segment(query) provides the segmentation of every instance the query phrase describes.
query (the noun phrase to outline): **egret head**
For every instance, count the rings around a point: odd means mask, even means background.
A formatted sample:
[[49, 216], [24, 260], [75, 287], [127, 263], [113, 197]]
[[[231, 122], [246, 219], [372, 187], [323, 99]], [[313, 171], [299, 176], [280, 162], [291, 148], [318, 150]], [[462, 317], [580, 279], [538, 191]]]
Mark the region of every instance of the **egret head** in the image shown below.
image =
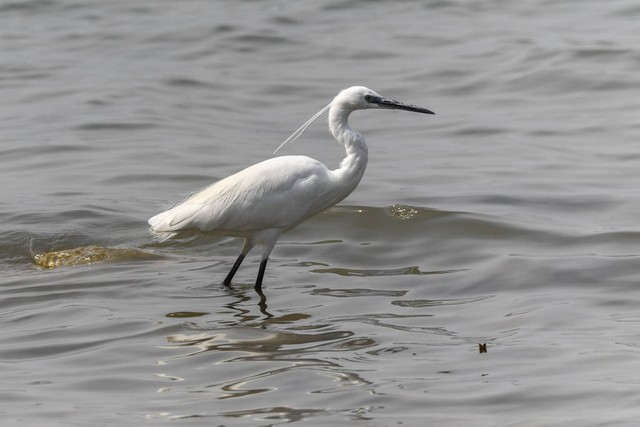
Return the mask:
[[435, 114], [430, 110], [412, 105], [399, 102], [382, 96], [370, 89], [362, 86], [354, 86], [343, 90], [327, 105], [319, 111], [301, 126], [275, 150], [274, 154], [278, 152], [282, 147], [288, 143], [296, 140], [307, 128], [314, 120], [328, 110], [330, 110], [330, 124], [332, 113], [341, 117], [345, 122], [350, 113], [355, 110], [364, 109], [395, 109], [415, 112], [427, 114]]
[[431, 111], [424, 108], [404, 103], [384, 97], [372, 90], [362, 86], [353, 86], [342, 91], [336, 96], [332, 102], [332, 106], [340, 107], [351, 110], [380, 108], [385, 109], [395, 109], [415, 112], [427, 114], [435, 114]]

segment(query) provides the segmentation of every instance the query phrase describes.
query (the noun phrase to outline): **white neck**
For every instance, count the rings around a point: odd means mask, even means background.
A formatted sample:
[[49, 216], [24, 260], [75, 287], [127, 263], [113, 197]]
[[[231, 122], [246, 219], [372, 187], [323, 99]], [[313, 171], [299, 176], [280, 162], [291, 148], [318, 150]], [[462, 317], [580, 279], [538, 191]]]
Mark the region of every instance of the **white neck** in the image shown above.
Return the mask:
[[345, 197], [358, 185], [365, 171], [368, 160], [368, 149], [363, 136], [358, 132], [352, 129], [348, 123], [348, 117], [352, 110], [341, 107], [336, 108], [332, 107], [329, 112], [329, 127], [332, 134], [337, 141], [344, 145], [347, 155], [342, 161], [339, 168], [334, 171], [338, 174], [339, 179], [346, 192]]

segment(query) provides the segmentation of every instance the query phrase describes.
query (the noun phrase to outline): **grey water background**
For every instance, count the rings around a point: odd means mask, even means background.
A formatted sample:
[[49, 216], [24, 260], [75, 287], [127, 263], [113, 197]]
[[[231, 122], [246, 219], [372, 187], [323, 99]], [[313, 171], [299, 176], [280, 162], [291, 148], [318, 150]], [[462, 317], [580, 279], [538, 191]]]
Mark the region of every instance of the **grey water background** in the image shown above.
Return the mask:
[[[321, 426], [455, 425], [459, 426], [636, 425], [640, 415], [640, 76], [640, 8], [636, 1], [352, 1], [128, 1], [18, 0], [0, 2], [0, 414], [3, 425], [76, 426], [136, 425]], [[200, 236], [159, 243], [147, 231], [146, 219], [202, 186], [271, 156], [278, 144], [345, 86], [367, 85], [384, 95], [435, 110], [437, 116], [375, 111], [354, 112], [350, 123], [367, 137], [371, 159], [362, 183], [348, 199], [283, 236], [274, 251], [265, 278], [265, 302], [252, 290], [259, 259], [249, 256], [230, 289], [219, 285], [238, 254], [241, 241]], [[89, 245], [142, 250], [156, 257], [47, 270], [34, 265], [34, 254]], [[330, 138], [323, 118], [281, 154], [308, 154], [336, 167], [344, 152]], [[479, 354], [479, 343], [487, 343], [487, 353]]]

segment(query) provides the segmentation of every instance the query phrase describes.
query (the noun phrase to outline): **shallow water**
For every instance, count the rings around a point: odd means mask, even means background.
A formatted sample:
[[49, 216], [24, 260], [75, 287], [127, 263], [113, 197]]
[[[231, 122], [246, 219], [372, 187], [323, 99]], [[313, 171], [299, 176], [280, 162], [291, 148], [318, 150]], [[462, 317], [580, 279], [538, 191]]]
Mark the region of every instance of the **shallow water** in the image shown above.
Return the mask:
[[[224, 425], [228, 426], [323, 425], [634, 425], [640, 413], [639, 273], [640, 265], [638, 142], [640, 8], [633, 1], [432, 2], [298, 1], [77, 2], [68, 0], [1, 1], [0, 6], [0, 156], [3, 196], [0, 202], [0, 314], [2, 318], [0, 412], [6, 425]], [[267, 157], [293, 131], [342, 88], [361, 83], [387, 96], [435, 110], [436, 117], [377, 111], [355, 112], [350, 122], [368, 138], [370, 161], [363, 182], [348, 199], [281, 237], [265, 275], [264, 299], [252, 290], [259, 259], [249, 256], [230, 289], [219, 285], [238, 254], [241, 241], [201, 235], [158, 243], [148, 232], [146, 219], [194, 190]], [[307, 154], [335, 166], [343, 154], [320, 121], [281, 154]], [[38, 268], [36, 254], [84, 247], [110, 248], [125, 256], [56, 269]]]

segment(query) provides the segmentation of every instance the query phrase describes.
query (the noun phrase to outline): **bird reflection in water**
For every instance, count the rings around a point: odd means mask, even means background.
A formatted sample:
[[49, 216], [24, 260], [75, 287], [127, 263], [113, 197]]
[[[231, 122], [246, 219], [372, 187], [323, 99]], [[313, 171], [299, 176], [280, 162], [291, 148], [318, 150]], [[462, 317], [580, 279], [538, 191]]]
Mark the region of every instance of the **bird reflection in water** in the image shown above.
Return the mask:
[[[235, 300], [230, 303], [223, 305], [231, 310], [239, 312], [234, 317], [239, 317], [241, 323], [251, 322], [261, 317], [250, 313], [252, 313], [252, 310], [244, 306], [245, 303], [254, 299], [243, 288], [235, 287], [225, 284], [224, 287], [228, 295], [235, 297]], [[260, 288], [253, 288], [259, 298], [258, 307], [263, 316], [262, 320], [266, 321], [271, 319], [276, 320], [273, 314], [268, 311], [267, 298], [266, 296]], [[260, 327], [266, 328], [264, 322]]]

